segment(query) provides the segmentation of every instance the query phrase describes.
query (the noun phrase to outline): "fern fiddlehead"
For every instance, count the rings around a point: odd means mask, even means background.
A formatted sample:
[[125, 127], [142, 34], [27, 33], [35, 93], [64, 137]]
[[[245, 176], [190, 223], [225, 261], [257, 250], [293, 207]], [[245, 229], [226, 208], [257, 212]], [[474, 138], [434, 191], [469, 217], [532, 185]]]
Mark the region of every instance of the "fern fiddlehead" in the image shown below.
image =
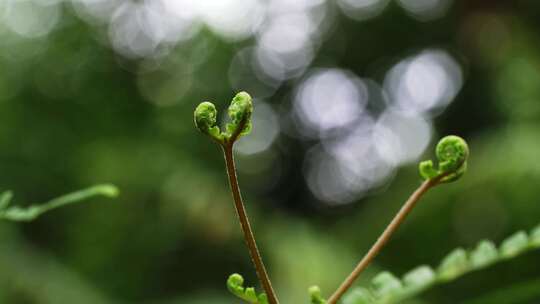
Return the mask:
[[466, 172], [467, 166], [467, 161], [469, 154], [469, 149], [467, 143], [460, 137], [453, 135], [443, 137], [436, 146], [436, 155], [439, 162], [438, 168], [435, 168], [432, 160], [427, 160], [420, 163], [419, 168], [420, 175], [426, 180], [440, 178], [440, 182], [449, 182], [457, 180]]
[[215, 106], [213, 103], [206, 101], [199, 104], [194, 111], [194, 122], [198, 130], [207, 135], [222, 146], [231, 145], [241, 136], [247, 135], [251, 130], [252, 125], [251, 118], [253, 110], [253, 106], [251, 96], [245, 92], [240, 92], [233, 98], [228, 109], [228, 115], [230, 119], [230, 122], [226, 124], [225, 132], [222, 132], [217, 124], [217, 111]]
[[219, 128], [216, 124], [217, 124], [217, 111], [213, 103], [209, 102], [201, 102], [196, 108], [194, 114], [194, 119], [195, 125], [199, 131], [209, 136], [216, 141], [221, 142], [223, 137]]
[[[251, 98], [246, 92], [240, 92], [234, 97], [227, 111], [231, 121], [227, 125], [223, 133], [217, 125], [217, 110], [211, 102], [203, 102], [195, 109], [194, 118], [196, 127], [203, 133], [209, 136], [222, 147], [224, 154], [231, 191], [246, 243], [248, 248], [259, 279], [266, 293], [258, 295], [252, 287], [244, 288], [243, 283], [243, 278], [237, 274], [231, 275], [227, 282], [228, 289], [234, 294], [245, 301], [255, 304], [278, 304], [277, 299], [256, 244], [255, 240], [240, 193], [237, 179], [233, 153], [233, 146], [238, 137], [248, 134], [251, 129], [251, 117], [253, 110]], [[419, 171], [424, 181], [416, 191], [412, 194], [375, 243], [351, 273], [328, 300], [324, 299], [319, 288], [315, 285], [309, 289], [311, 304], [336, 304], [359, 276], [381, 250], [422, 196], [430, 189], [439, 184], [457, 180], [466, 172], [469, 149], [466, 142], [460, 137], [451, 135], [441, 139], [436, 148], [436, 154], [438, 161], [438, 166], [434, 167], [433, 160], [424, 161], [419, 164]], [[389, 273], [383, 273], [374, 279], [374, 284], [378, 286], [376, 296], [390, 294], [402, 289], [402, 282], [394, 277]], [[405, 284], [420, 286], [434, 277], [433, 271], [429, 268], [422, 267], [409, 274], [404, 280]], [[354, 292], [347, 296], [346, 301], [369, 301], [374, 297], [360, 292]], [[454, 256], [448, 258], [449, 263], [461, 260], [462, 252], [456, 252]], [[489, 249], [485, 243], [480, 253], [490, 253]], [[485, 263], [487, 259], [479, 259]], [[448, 269], [456, 269], [454, 266]]]
[[239, 92], [233, 99], [228, 109], [228, 114], [232, 121], [226, 125], [226, 131], [225, 135], [227, 139], [231, 144], [235, 142], [238, 137], [249, 134], [251, 130], [252, 126], [251, 118], [253, 111], [253, 106], [251, 97], [248, 93], [244, 92]]
[[244, 287], [244, 281], [243, 277], [239, 274], [233, 274], [228, 277], [227, 283], [227, 287], [230, 292], [241, 299], [249, 303], [254, 304], [268, 304], [267, 296], [265, 293], [257, 294], [254, 287]]
[[[194, 121], [197, 128], [203, 133], [209, 136], [222, 147], [224, 155], [227, 173], [235, 207], [249, 253], [259, 279], [265, 291], [264, 298], [271, 304], [278, 304], [278, 300], [273, 288], [265, 266], [260, 255], [240, 191], [237, 178], [233, 150], [233, 145], [239, 137], [249, 134], [252, 126], [251, 118], [253, 110], [252, 98], [247, 92], [239, 92], [233, 99], [228, 109], [228, 115], [231, 121], [226, 125], [226, 129], [223, 133], [217, 125], [217, 111], [214, 105], [209, 102], [202, 102], [196, 109], [194, 113]], [[245, 300], [249, 299], [253, 300], [254, 289], [242, 289], [243, 279], [238, 275], [229, 276], [228, 285], [229, 289], [236, 295]], [[262, 302], [249, 302], [256, 303], [267, 304]]]
[[[467, 165], [467, 159], [469, 155], [469, 151], [466, 141], [456, 135], [450, 135], [441, 139], [437, 145], [436, 150], [436, 155], [439, 162], [438, 168], [435, 168], [433, 162], [429, 160], [420, 163], [419, 167], [420, 175], [424, 178], [424, 182], [420, 186], [409, 198], [402, 207], [374, 244], [357, 265], [351, 273], [332, 295], [328, 300], [328, 304], [336, 304], [359, 276], [379, 253], [419, 200], [429, 189], [441, 183], [454, 181], [458, 179], [465, 173]], [[387, 281], [391, 279], [389, 276], [384, 277], [379, 280]]]

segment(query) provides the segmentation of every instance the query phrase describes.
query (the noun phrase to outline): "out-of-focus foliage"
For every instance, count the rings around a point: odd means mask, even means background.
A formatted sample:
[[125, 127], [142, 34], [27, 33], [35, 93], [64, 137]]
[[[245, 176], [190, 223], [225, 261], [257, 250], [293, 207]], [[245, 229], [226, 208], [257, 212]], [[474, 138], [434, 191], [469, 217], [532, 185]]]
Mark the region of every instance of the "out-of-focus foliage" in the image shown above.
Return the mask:
[[326, 304], [326, 301], [322, 296], [320, 288], [317, 286], [313, 286], [309, 288], [310, 299], [312, 304]]
[[[344, 304], [394, 303], [402, 303], [407, 300], [417, 297], [426, 290], [434, 286], [450, 282], [470, 272], [480, 270], [499, 262], [514, 258], [529, 250], [540, 248], [540, 225], [531, 231], [530, 235], [523, 231], [517, 232], [503, 241], [498, 250], [491, 241], [485, 240], [479, 242], [475, 248], [469, 252], [461, 248], [454, 249], [442, 260], [436, 271], [425, 265], [419, 266], [404, 274], [401, 280], [395, 277], [392, 273], [384, 271], [376, 275], [372, 280], [372, 286], [368, 289], [360, 287], [350, 291], [343, 301]], [[539, 291], [519, 295], [520, 301], [531, 301], [540, 295]]]
[[[456, 134], [466, 139], [472, 150], [468, 171], [459, 183], [445, 185], [429, 193], [357, 285], [364, 286], [383, 268], [400, 276], [417, 265], [434, 265], [453, 248], [474, 246], [479, 240], [490, 239], [497, 243], [514, 231], [532, 229], [539, 221], [540, 88], [539, 1], [390, 0], [212, 1], [170, 0], [135, 1], [75, 0], [21, 0], [0, 2], [0, 179], [1, 186], [13, 190], [20, 202], [37, 202], [98, 182], [116, 183], [123, 193], [114, 203], [79, 204], [44, 214], [31, 223], [0, 222], [0, 303], [93, 304], [99, 303], [230, 304], [233, 300], [223, 283], [229, 273], [243, 273], [247, 282], [256, 282], [235, 218], [219, 148], [201, 138], [193, 128], [193, 108], [202, 100], [213, 100], [217, 109], [225, 109], [234, 93], [245, 90], [253, 96], [253, 132], [236, 143], [240, 183], [259, 243], [282, 303], [307, 303], [306, 288], [317, 283], [325, 293], [335, 289], [420, 181], [413, 164], [427, 156], [439, 134]], [[538, 252], [531, 252], [424, 292], [414, 303], [511, 303], [522, 290], [539, 290]], [[538, 303], [539, 298], [521, 300], [521, 303]], [[224, 117], [217, 116], [217, 124], [223, 129]]]
[[13, 195], [11, 191], [6, 191], [0, 194], [0, 219], [15, 221], [30, 221], [35, 219], [44, 213], [63, 206], [80, 202], [86, 199], [96, 196], [116, 197], [118, 194], [118, 189], [112, 185], [104, 184], [106, 185], [98, 185], [85, 189], [76, 191], [51, 200], [45, 203], [37, 205], [31, 205], [25, 208], [21, 208], [17, 206], [12, 206], [8, 207]]

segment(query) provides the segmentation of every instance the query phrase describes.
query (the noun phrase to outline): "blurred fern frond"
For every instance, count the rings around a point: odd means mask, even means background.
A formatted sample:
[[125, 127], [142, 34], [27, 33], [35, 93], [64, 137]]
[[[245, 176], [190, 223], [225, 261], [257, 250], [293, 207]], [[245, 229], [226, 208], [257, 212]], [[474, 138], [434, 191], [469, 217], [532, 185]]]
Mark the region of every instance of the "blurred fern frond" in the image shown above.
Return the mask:
[[67, 205], [80, 202], [89, 198], [97, 196], [116, 197], [119, 192], [116, 186], [109, 184], [101, 184], [66, 194], [42, 204], [33, 204], [27, 207], [9, 206], [13, 195], [11, 191], [6, 191], [0, 194], [0, 219], [15, 221], [31, 221], [38, 217], [44, 213], [57, 208]]
[[343, 304], [385, 304], [400, 303], [408, 299], [412, 299], [433, 286], [444, 284], [457, 279], [465, 274], [485, 268], [499, 262], [514, 258], [528, 251], [540, 248], [540, 224], [528, 234], [524, 231], [517, 232], [504, 240], [498, 248], [492, 241], [486, 240], [480, 241], [474, 249], [468, 250], [461, 248], [454, 249], [444, 258], [436, 269], [426, 265], [419, 266], [406, 273], [401, 279], [386, 271], [377, 274], [372, 280], [371, 287], [358, 287], [350, 291], [343, 299]]

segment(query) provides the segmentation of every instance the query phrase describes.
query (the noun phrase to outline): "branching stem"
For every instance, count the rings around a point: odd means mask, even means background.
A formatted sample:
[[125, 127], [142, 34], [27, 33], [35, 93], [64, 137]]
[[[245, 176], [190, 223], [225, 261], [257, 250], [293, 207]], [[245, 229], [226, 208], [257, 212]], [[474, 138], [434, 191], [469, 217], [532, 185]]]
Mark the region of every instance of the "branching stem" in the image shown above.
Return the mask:
[[377, 240], [351, 273], [329, 299], [327, 303], [330, 304], [336, 304], [339, 300], [359, 276], [367, 267], [378, 254], [391, 237], [396, 230], [402, 223], [419, 200], [429, 189], [438, 184], [443, 175], [438, 177], [424, 181], [418, 189], [412, 194]]
[[258, 277], [267, 296], [270, 304], [279, 304], [277, 297], [274, 291], [269, 277], [263, 262], [255, 240], [254, 234], [251, 227], [245, 208], [241, 195], [237, 179], [236, 171], [233, 152], [233, 140], [222, 145], [226, 164], [227, 172], [237, 215], [239, 219], [244, 236], [245, 241], [247, 246]]

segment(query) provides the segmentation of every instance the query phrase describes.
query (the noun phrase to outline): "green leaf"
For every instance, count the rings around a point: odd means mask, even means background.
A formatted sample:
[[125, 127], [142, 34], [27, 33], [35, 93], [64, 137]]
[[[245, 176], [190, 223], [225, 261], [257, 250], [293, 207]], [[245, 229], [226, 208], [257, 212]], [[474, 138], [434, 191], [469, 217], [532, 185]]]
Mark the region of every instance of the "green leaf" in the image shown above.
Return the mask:
[[439, 279], [444, 281], [453, 279], [461, 275], [467, 271], [469, 266], [469, 263], [467, 259], [467, 254], [465, 250], [461, 248], [457, 248], [448, 254], [442, 261], [439, 267], [437, 272]]
[[343, 304], [367, 304], [374, 303], [374, 299], [370, 292], [366, 289], [361, 287], [357, 287], [352, 290], [343, 297]]
[[488, 240], [482, 240], [477, 246], [470, 254], [470, 262], [472, 267], [477, 268], [482, 268], [487, 266], [497, 261], [499, 257], [499, 253], [494, 243]]
[[397, 278], [390, 272], [384, 271], [375, 276], [372, 281], [373, 290], [375, 295], [380, 298], [390, 297], [400, 292], [403, 288], [401, 281]]
[[230, 292], [241, 299], [249, 303], [256, 304], [268, 304], [267, 296], [264, 292], [258, 295], [253, 287], [243, 287], [244, 281], [243, 277], [239, 274], [233, 274], [228, 277], [227, 283], [227, 287]]
[[109, 184], [101, 184], [103, 185], [98, 185], [61, 196], [43, 204], [29, 206], [24, 208], [16, 206], [6, 208], [12, 194], [4, 192], [0, 198], [0, 204], [3, 208], [0, 212], [0, 219], [16, 221], [31, 221], [46, 212], [69, 204], [77, 203], [92, 197], [97, 196], [116, 197], [119, 191], [116, 186]]
[[502, 243], [500, 249], [500, 253], [503, 258], [511, 258], [523, 252], [528, 249], [529, 244], [529, 240], [527, 235], [525, 231], [520, 231], [505, 239]]
[[0, 210], [5, 209], [9, 204], [13, 196], [12, 192], [10, 191], [4, 191], [0, 196]]
[[436, 277], [435, 273], [431, 267], [424, 265], [422, 265], [410, 271], [403, 276], [403, 282], [406, 289], [412, 289], [423, 288], [431, 284], [435, 281]]
[[364, 288], [356, 288], [344, 296], [343, 304], [378, 304], [401, 303], [418, 295], [425, 290], [433, 286], [443, 284], [454, 280], [467, 273], [481, 269], [517, 256], [532, 249], [540, 248], [540, 225], [531, 230], [530, 237], [523, 231], [519, 231], [503, 241], [499, 249], [490, 241], [486, 240], [480, 241], [472, 251], [468, 252], [462, 248], [458, 248], [449, 253], [441, 262], [435, 274], [429, 266], [420, 266], [406, 273], [401, 281], [388, 272], [382, 272], [373, 279], [373, 293]]

